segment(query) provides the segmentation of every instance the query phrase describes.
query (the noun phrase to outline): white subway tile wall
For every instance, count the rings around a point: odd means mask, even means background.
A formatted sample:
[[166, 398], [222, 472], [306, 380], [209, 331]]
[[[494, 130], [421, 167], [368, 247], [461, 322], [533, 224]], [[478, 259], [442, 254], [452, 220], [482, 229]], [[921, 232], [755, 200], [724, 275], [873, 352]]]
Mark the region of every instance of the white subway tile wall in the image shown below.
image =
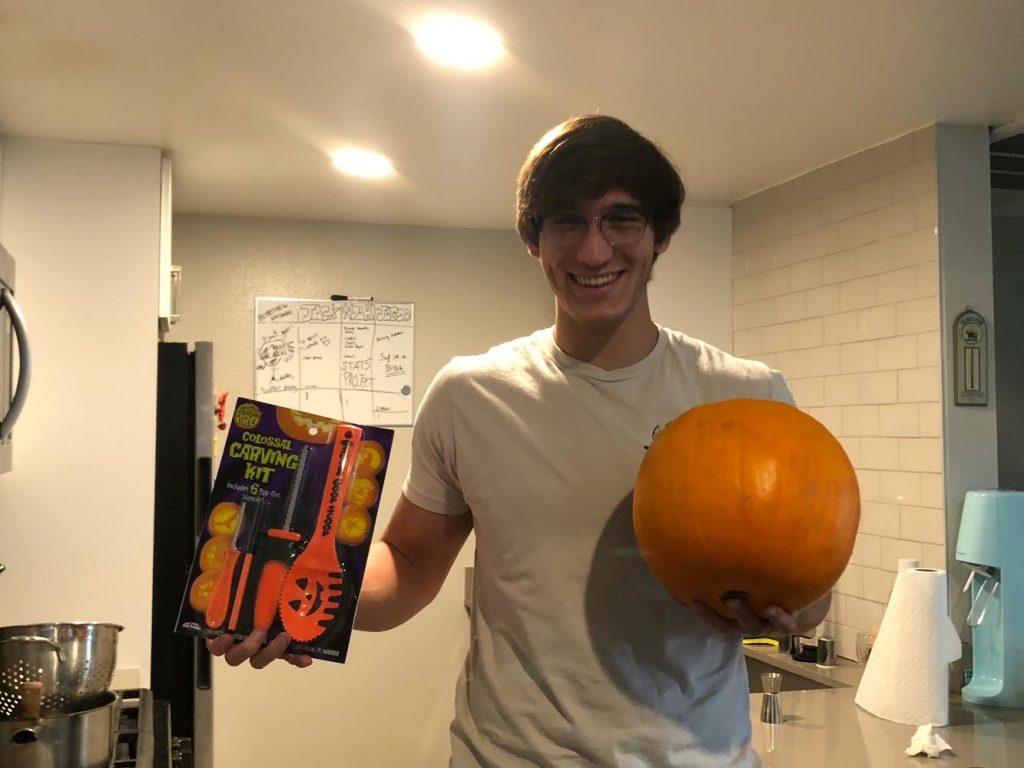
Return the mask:
[[878, 627], [892, 588], [899, 558], [918, 558], [925, 567], [945, 568], [945, 524], [943, 489], [935, 132], [932, 126], [868, 150], [737, 202], [733, 207], [734, 279], [734, 349], [737, 354], [766, 362], [784, 373], [798, 406], [824, 424], [842, 443], [857, 471], [862, 503], [860, 528], [850, 563], [834, 589], [833, 606], [823, 628], [837, 637], [839, 655], [856, 658], [856, 635]]

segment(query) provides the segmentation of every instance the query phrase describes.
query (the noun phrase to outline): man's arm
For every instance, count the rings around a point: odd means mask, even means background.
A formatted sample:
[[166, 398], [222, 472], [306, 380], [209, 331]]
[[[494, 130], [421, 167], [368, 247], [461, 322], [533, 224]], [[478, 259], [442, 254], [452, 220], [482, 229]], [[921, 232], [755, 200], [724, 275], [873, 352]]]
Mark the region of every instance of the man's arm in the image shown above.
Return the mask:
[[472, 514], [449, 515], [433, 513], [411, 502], [403, 494], [397, 503], [391, 519], [381, 539], [371, 546], [358, 604], [355, 625], [356, 630], [383, 631], [404, 623], [432, 601], [440, 589], [472, 527]]

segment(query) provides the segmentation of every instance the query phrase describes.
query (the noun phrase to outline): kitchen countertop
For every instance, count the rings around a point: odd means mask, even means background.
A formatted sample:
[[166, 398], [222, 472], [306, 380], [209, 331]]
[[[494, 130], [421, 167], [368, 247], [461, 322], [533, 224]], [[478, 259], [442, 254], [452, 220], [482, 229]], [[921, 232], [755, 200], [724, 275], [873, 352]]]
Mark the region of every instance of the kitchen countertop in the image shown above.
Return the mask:
[[1020, 768], [1024, 765], [1024, 710], [974, 706], [963, 702], [956, 695], [950, 699], [950, 724], [935, 730], [953, 749], [955, 753], [945, 752], [938, 758], [904, 755], [916, 727], [881, 719], [860, 708], [854, 701], [862, 669], [857, 663], [841, 658], [834, 669], [821, 669], [813, 663], [795, 661], [770, 646], [744, 646], [747, 655], [811, 679], [837, 687], [798, 691], [784, 691], [778, 695], [784, 721], [776, 725], [762, 723], [759, 718], [762, 693], [752, 693], [750, 697], [753, 744], [767, 768], [797, 768], [820, 766], [840, 768], [910, 768], [927, 765], [937, 768]]

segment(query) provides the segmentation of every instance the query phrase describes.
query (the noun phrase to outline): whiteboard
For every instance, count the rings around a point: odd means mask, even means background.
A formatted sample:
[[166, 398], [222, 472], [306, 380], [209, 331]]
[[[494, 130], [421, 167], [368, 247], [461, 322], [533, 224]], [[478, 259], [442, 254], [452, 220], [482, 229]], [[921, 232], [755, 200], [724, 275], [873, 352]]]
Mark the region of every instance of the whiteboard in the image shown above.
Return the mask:
[[414, 307], [412, 303], [354, 300], [338, 301], [290, 298], [255, 297], [255, 399], [357, 424], [407, 427], [414, 421], [413, 374]]

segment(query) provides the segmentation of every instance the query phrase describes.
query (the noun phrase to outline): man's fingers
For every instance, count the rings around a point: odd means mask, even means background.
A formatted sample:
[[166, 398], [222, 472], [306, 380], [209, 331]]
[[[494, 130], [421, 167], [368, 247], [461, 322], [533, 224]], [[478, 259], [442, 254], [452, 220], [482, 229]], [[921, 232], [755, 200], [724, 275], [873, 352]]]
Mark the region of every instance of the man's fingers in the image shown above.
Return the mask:
[[314, 662], [310, 656], [302, 654], [289, 654], [285, 652], [292, 639], [286, 632], [279, 633], [266, 647], [262, 647], [266, 637], [266, 631], [256, 630], [242, 641], [236, 644], [232, 635], [227, 633], [206, 640], [206, 646], [211, 654], [223, 657], [230, 666], [238, 666], [247, 660], [254, 669], [262, 669], [276, 659], [282, 658], [294, 666], [307, 669]]
[[313, 660], [310, 656], [301, 654], [285, 654], [283, 657], [288, 663], [300, 668], [306, 668], [312, 665]]
[[224, 654], [225, 661], [231, 666], [238, 666], [258, 652], [266, 635], [265, 630], [255, 630], [241, 642]]
[[692, 609], [702, 621], [716, 630], [723, 633], [735, 633], [740, 631], [739, 627], [736, 623], [721, 616], [703, 604], [695, 601], [692, 606]]
[[798, 634], [795, 617], [777, 606], [771, 606], [765, 609], [762, 615], [755, 614], [743, 599], [742, 593], [730, 592], [723, 595], [722, 601], [732, 614], [732, 619], [724, 618], [703, 604], [696, 602], [691, 607], [704, 622], [721, 632], [739, 632], [748, 636], [761, 636], [773, 631], [788, 634]]
[[257, 651], [250, 659], [250, 665], [256, 669], [262, 669], [283, 654], [291, 641], [290, 636], [285, 632], [281, 632], [265, 647]]
[[732, 613], [741, 630], [744, 634], [756, 636], [764, 633], [766, 626], [766, 622], [752, 612], [743, 600], [731, 597], [722, 601], [729, 609]]
[[794, 635], [799, 634], [796, 622], [795, 617], [779, 607], [775, 606], [770, 606], [763, 611], [762, 617], [772, 625], [774, 629], [788, 635]]
[[233, 637], [229, 634], [223, 634], [206, 641], [207, 650], [212, 654], [216, 656], [222, 656], [234, 646], [234, 642]]

